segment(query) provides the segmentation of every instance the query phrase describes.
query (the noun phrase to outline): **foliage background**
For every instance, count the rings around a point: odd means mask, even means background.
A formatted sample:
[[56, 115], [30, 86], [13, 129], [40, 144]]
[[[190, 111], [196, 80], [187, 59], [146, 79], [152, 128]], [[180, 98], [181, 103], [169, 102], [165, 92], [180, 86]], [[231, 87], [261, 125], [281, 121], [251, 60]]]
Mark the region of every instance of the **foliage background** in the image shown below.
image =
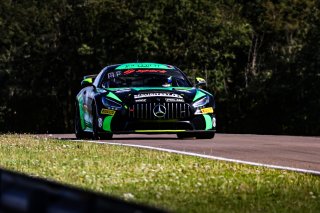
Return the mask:
[[152, 61], [177, 65], [191, 76], [202, 76], [207, 78], [209, 90], [217, 96], [218, 132], [273, 134], [320, 135], [320, 70], [320, 25], [319, 2], [315, 0], [254, 0], [250, 1], [238, 0], [162, 0], [156, 1], [142, 0], [0, 0], [0, 132], [69, 132], [73, 130], [74, 100], [79, 89], [82, 76], [99, 72], [106, 65], [117, 63], [140, 61]]

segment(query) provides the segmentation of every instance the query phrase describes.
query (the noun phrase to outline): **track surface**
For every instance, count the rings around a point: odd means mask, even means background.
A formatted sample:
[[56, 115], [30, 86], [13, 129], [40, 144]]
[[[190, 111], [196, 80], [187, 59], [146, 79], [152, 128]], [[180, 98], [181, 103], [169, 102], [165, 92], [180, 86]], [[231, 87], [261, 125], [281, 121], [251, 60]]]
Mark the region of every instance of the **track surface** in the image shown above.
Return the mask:
[[[235, 134], [217, 134], [213, 140], [177, 139], [175, 135], [153, 135], [131, 134], [129, 135], [114, 135], [113, 139], [107, 141], [113, 143], [143, 145], [189, 152], [233, 159], [282, 166], [311, 170], [320, 171], [320, 137], [279, 136]], [[75, 139], [74, 134], [57, 134], [53, 135], [46, 135], [50, 137], [66, 139]]]

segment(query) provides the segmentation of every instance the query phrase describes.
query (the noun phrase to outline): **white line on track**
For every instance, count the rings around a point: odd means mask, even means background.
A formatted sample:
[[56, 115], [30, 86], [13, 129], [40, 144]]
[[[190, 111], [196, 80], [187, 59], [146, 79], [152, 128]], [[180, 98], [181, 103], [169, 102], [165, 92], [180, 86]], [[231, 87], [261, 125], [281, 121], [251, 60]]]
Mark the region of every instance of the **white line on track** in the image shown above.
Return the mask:
[[223, 161], [249, 165], [269, 168], [276, 169], [285, 170], [304, 173], [318, 175], [320, 175], [320, 171], [313, 170], [309, 170], [297, 168], [281, 166], [268, 164], [259, 163], [253, 162], [234, 159], [227, 158], [214, 156], [195, 153], [170, 149], [156, 147], [141, 145], [132, 144], [116, 143], [99, 141], [83, 140], [73, 140], [71, 141], [82, 142], [87, 142], [99, 144], [106, 144], [111, 145], [122, 146], [140, 148], [160, 151], [172, 153], [185, 155], [198, 157], [210, 159]]

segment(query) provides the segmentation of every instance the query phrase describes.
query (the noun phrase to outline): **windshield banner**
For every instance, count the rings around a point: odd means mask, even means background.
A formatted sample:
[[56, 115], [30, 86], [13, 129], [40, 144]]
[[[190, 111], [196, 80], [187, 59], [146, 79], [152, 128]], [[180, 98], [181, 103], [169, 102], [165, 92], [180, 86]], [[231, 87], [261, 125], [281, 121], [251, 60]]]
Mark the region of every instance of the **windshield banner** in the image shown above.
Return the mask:
[[142, 94], [134, 95], [134, 98], [137, 99], [141, 98], [156, 97], [164, 97], [179, 98], [183, 98], [183, 97], [177, 94], [171, 93], [146, 93]]

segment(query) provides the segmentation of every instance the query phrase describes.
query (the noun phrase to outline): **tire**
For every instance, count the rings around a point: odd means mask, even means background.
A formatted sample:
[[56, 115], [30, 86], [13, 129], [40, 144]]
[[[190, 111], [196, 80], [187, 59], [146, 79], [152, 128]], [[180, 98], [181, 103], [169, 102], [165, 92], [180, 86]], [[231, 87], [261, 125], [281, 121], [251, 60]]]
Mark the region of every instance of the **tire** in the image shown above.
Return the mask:
[[112, 139], [113, 135], [112, 133], [100, 133], [99, 135], [99, 139], [104, 140], [108, 140]]
[[92, 135], [92, 139], [97, 140], [102, 139], [100, 140], [105, 140], [112, 139], [113, 135], [112, 133], [99, 133], [98, 130], [98, 123], [97, 118], [96, 107], [94, 103], [92, 106], [92, 130], [93, 128]]
[[83, 130], [81, 126], [80, 114], [79, 107], [78, 103], [76, 101], [75, 112], [75, 117], [74, 121], [75, 129], [75, 134], [77, 139], [83, 139], [88, 138], [88, 134], [84, 131]]
[[98, 130], [98, 125], [96, 111], [96, 107], [94, 103], [92, 106], [92, 139], [96, 140], [99, 139]]
[[200, 133], [196, 135], [196, 139], [210, 139], [214, 138], [215, 134], [214, 132], [203, 132], [205, 133]]
[[191, 133], [177, 133], [177, 135], [178, 139], [193, 138], [195, 137], [195, 135]]

